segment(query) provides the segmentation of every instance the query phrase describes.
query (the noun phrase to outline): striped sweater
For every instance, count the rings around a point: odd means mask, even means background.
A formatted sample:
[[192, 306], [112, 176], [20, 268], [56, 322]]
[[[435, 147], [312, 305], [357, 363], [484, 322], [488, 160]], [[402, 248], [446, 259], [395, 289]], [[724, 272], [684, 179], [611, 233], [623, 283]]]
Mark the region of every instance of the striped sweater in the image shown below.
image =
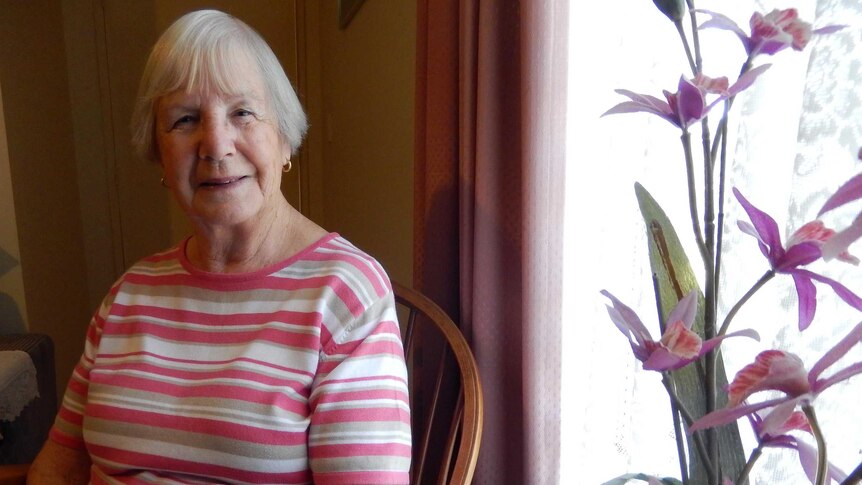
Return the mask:
[[290, 259], [251, 274], [209, 274], [193, 268], [185, 258], [185, 244], [138, 262], [117, 281], [90, 323], [82, 357], [74, 371], [50, 437], [59, 444], [88, 451], [92, 459], [91, 478], [93, 484], [184, 483], [311, 483], [324, 484], [407, 483], [411, 444], [406, 370], [389, 278], [376, 261], [339, 236], [332, 233]]

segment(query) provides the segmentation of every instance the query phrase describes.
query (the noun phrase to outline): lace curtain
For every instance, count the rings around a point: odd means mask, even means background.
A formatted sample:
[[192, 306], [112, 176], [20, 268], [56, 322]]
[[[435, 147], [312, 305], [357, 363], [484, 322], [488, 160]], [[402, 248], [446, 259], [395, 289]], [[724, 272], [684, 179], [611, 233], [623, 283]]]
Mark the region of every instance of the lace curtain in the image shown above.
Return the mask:
[[[638, 472], [679, 477], [668, 399], [657, 373], [643, 371], [627, 343], [608, 318], [600, 289], [607, 289], [638, 312], [656, 339], [658, 334], [644, 231], [633, 188], [635, 180], [644, 185], [665, 209], [678, 232], [698, 274], [702, 272], [694, 245], [687, 204], [683, 157], [677, 129], [657, 117], [641, 113], [599, 117], [605, 111], [625, 98], [613, 92], [617, 87], [660, 96], [662, 88], [674, 90], [680, 75], [687, 70], [677, 32], [648, 0], [632, 2], [580, 2], [571, 8], [569, 116], [564, 297], [561, 483], [599, 484], [623, 473]], [[768, 267], [753, 238], [738, 231], [736, 221], [745, 217], [728, 188], [738, 187], [752, 203], [776, 218], [785, 242], [793, 230], [813, 218], [829, 193], [862, 168], [855, 156], [862, 142], [862, 3], [857, 0], [700, 1], [697, 7], [724, 13], [746, 29], [751, 12], [793, 7], [816, 26], [839, 23], [850, 27], [829, 36], [816, 37], [803, 53], [787, 50], [773, 57], [760, 56], [755, 64], [773, 63], [755, 85], [736, 100], [730, 125], [724, 254], [719, 307], [720, 318]], [[809, 367], [862, 317], [836, 297], [829, 288], [818, 284], [818, 311], [812, 326], [801, 335], [796, 328], [797, 302], [791, 278], [779, 274], [739, 312], [731, 329], [754, 328], [761, 334], [761, 343], [732, 338], [723, 349], [730, 377], [763, 349], [776, 348], [796, 352]], [[862, 378], [857, 377], [825, 392], [815, 404], [826, 436], [831, 461], [848, 473], [862, 460], [862, 415], [857, 402], [862, 393]], [[734, 77], [745, 58], [741, 45], [730, 32], [711, 29], [702, 33], [706, 75]], [[808, 484], [793, 450], [768, 449], [755, 467], [751, 484]], [[835, 261], [814, 263], [810, 268], [839, 280], [857, 293], [862, 293], [862, 269]], [[827, 226], [842, 227], [851, 221], [853, 209], [825, 216]], [[755, 443], [746, 421], [739, 423], [748, 453]], [[862, 346], [858, 346], [838, 364], [862, 360]], [[862, 257], [862, 243], [850, 248]]]

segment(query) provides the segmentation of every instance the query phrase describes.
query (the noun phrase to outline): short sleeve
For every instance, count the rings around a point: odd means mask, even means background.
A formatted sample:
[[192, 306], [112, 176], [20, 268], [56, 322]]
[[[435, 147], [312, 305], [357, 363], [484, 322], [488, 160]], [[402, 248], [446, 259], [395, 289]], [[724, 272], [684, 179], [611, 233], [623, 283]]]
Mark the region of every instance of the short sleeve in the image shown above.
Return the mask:
[[311, 420], [309, 435], [309, 452], [310, 464], [315, 484], [408, 484], [411, 452], [410, 415], [406, 368], [392, 291], [387, 287], [385, 293], [375, 299], [361, 313], [329, 335], [321, 335], [322, 349], [317, 375], [310, 398]]

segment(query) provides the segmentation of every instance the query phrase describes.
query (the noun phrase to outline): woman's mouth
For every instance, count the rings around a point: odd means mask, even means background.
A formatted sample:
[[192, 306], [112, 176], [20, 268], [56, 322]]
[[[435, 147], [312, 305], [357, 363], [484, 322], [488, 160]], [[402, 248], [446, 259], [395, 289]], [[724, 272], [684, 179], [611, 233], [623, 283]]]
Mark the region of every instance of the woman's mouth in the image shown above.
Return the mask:
[[228, 177], [220, 178], [208, 179], [200, 183], [199, 186], [203, 188], [213, 189], [226, 188], [230, 187], [243, 180], [247, 178], [247, 176], [240, 176], [238, 177]]

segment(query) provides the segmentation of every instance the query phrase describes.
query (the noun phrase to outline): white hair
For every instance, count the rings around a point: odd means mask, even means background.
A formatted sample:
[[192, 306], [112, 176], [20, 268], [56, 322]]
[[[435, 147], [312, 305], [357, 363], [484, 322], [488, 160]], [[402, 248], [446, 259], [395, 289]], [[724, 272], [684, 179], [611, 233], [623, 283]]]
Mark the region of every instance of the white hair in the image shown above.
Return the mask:
[[161, 36], [153, 47], [143, 73], [131, 122], [132, 142], [141, 157], [154, 161], [159, 158], [155, 138], [155, 117], [156, 103], [160, 97], [181, 89], [186, 91], [214, 89], [222, 93], [237, 93], [241, 91], [243, 80], [233, 76], [243, 59], [258, 69], [267, 91], [267, 97], [275, 114], [279, 133], [294, 154], [298, 149], [307, 129], [306, 116], [286, 74], [269, 46], [257, 32], [239, 19], [217, 10], [201, 10], [186, 14], [175, 21]]

